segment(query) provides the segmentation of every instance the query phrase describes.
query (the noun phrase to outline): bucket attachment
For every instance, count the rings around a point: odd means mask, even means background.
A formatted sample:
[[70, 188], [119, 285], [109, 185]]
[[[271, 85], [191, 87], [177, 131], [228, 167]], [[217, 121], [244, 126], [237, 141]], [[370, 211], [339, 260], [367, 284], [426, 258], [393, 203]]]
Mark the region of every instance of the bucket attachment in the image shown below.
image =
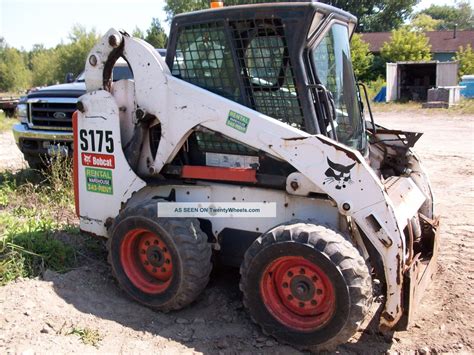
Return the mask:
[[419, 213], [420, 224], [422, 231], [422, 235], [419, 241], [415, 243], [413, 247], [414, 251], [414, 256], [412, 261], [407, 267], [404, 272], [404, 297], [403, 301], [404, 315], [398, 323], [397, 329], [403, 330], [407, 330], [414, 320], [416, 312], [425, 291], [432, 281], [437, 269], [437, 263], [439, 251], [439, 218], [432, 220]]

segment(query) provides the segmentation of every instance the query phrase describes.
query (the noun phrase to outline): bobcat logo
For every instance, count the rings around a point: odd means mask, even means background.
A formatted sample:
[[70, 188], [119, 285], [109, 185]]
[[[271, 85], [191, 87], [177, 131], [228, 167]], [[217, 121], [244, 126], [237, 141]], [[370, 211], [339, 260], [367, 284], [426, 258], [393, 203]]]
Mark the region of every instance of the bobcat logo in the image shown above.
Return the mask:
[[356, 163], [346, 166], [332, 162], [328, 157], [327, 160], [329, 167], [325, 173], [326, 177], [322, 185], [329, 184], [335, 182], [337, 183], [335, 187], [336, 189], [341, 190], [342, 188], [346, 188], [346, 183], [352, 184], [353, 182], [351, 179], [351, 170], [356, 164]]
[[91, 156], [87, 155], [82, 156], [84, 157], [84, 163], [89, 164], [91, 161]]

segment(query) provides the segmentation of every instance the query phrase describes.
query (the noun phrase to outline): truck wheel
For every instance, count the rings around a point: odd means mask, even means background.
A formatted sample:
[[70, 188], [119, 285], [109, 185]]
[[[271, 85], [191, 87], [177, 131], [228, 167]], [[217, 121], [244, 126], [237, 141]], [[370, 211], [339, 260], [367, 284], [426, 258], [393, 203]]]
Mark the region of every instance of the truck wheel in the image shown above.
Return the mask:
[[40, 156], [28, 154], [24, 154], [24, 158], [27, 162], [29, 167], [32, 169], [39, 170], [43, 170], [46, 166], [45, 162], [42, 160]]
[[196, 299], [208, 282], [211, 269], [211, 248], [206, 236], [200, 229], [198, 220], [189, 218], [157, 218], [157, 200], [149, 200], [135, 207], [127, 208], [120, 213], [111, 230], [111, 236], [108, 241], [109, 259], [113, 272], [121, 287], [129, 296], [141, 303], [157, 310], [166, 311], [181, 309]]
[[295, 223], [276, 227], [258, 238], [247, 251], [240, 270], [241, 276], [240, 290], [242, 290], [244, 303], [254, 321], [262, 327], [264, 333], [272, 336], [281, 341], [303, 349], [317, 351], [334, 349], [337, 345], [346, 342], [356, 331], [368, 312], [372, 297], [371, 277], [366, 263], [355, 247], [341, 235], [325, 227], [304, 223]]

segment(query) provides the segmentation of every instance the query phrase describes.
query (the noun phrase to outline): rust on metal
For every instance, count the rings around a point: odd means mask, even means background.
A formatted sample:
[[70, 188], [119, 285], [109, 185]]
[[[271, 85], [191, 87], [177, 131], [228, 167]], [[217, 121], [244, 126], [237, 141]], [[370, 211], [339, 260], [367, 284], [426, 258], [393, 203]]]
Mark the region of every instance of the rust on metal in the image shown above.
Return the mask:
[[381, 243], [387, 248], [390, 248], [391, 247], [393, 243], [389, 237], [389, 240], [387, 240], [383, 238], [378, 238]]
[[413, 255], [414, 251], [413, 248], [414, 240], [413, 229], [410, 217], [408, 220], [407, 226], [409, 239], [408, 240], [408, 256], [406, 264], [406, 266], [410, 266], [411, 263], [413, 259]]
[[381, 314], [381, 318], [382, 318], [388, 321], [389, 322], [393, 322], [395, 319], [391, 314], [386, 311], [385, 311]]
[[431, 219], [419, 213], [420, 222], [424, 223], [422, 230], [422, 239], [425, 241], [423, 249], [414, 256], [411, 265], [404, 271], [404, 283], [403, 287], [404, 291], [404, 300], [403, 307], [404, 315], [397, 325], [400, 329], [407, 329], [414, 319], [416, 311], [426, 289], [432, 281], [437, 269], [437, 263], [439, 251], [439, 217]]
[[321, 137], [316, 136], [316, 138], [322, 142], [324, 144], [325, 144], [334, 148], [338, 151], [342, 152], [347, 155], [347, 157], [359, 163], [362, 163], [356, 154], [352, 152], [342, 148], [338, 145], [328, 140], [324, 139]]
[[402, 281], [401, 279], [402, 273], [402, 264], [401, 260], [400, 253], [397, 253], [396, 257], [397, 261], [397, 277], [396, 281], [398, 285], [400, 285]]

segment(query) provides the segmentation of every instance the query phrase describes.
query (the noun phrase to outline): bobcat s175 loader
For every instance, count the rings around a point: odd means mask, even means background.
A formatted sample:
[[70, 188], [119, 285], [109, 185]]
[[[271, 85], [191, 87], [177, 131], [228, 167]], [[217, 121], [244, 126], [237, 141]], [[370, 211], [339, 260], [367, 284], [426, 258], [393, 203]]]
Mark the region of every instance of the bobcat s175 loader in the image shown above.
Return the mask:
[[[74, 121], [75, 195], [81, 230], [108, 238], [109, 260], [118, 283], [131, 298], [153, 309], [164, 311], [177, 310], [193, 302], [207, 285], [211, 268], [211, 253], [222, 262], [240, 267], [243, 301], [253, 320], [276, 339], [304, 349], [325, 350], [348, 340], [357, 330], [371, 306], [373, 278], [382, 281], [384, 301], [379, 323], [384, 330], [407, 326], [415, 306], [432, 277], [437, 259], [437, 221], [433, 213], [433, 197], [429, 181], [413, 146], [421, 134], [387, 129], [363, 118], [363, 92], [355, 82], [350, 53], [350, 37], [356, 25], [356, 18], [341, 10], [312, 1], [217, 8], [179, 15], [173, 19], [165, 61], [148, 43], [111, 28], [88, 55], [85, 72], [87, 91], [80, 99]], [[229, 203], [269, 206], [272, 215], [247, 216], [192, 213], [202, 211], [202, 206], [218, 206]], [[112, 68], [119, 57], [125, 58], [133, 73], [133, 80], [111, 81]], [[183, 209], [191, 213], [179, 215]]]

